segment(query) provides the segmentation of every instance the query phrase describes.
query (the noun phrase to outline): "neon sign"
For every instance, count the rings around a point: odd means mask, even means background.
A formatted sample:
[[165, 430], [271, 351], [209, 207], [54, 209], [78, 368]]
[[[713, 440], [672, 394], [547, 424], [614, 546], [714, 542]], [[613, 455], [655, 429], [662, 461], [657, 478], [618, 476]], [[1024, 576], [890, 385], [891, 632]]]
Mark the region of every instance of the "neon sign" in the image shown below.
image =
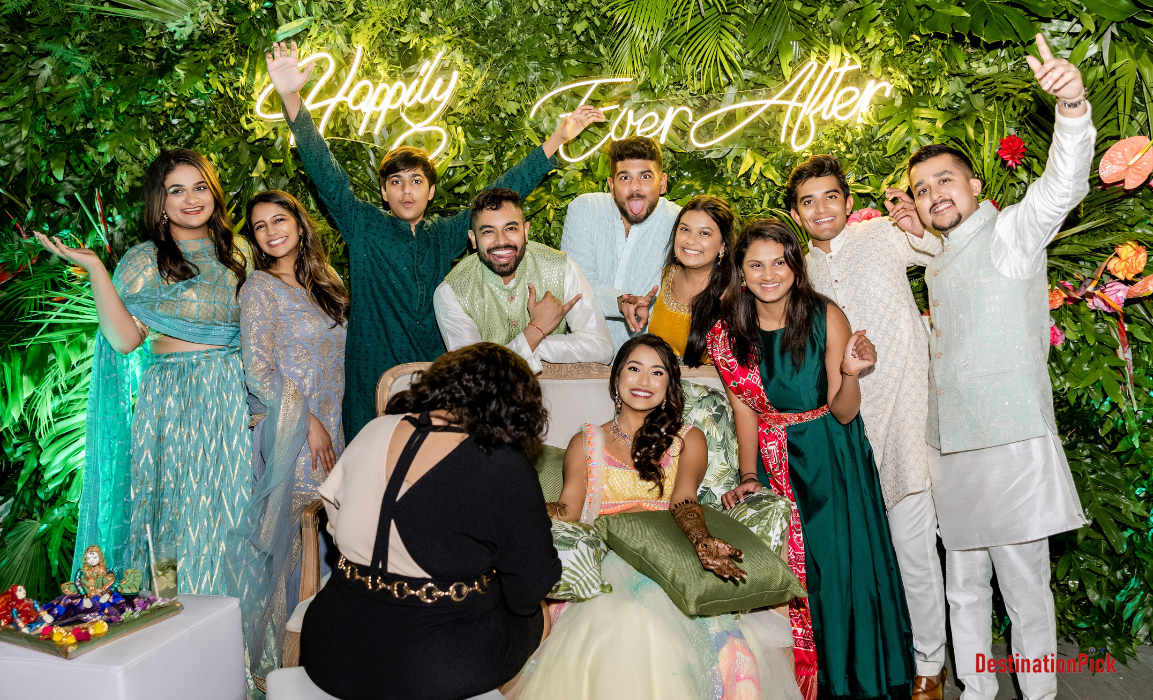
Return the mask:
[[[325, 99], [317, 99], [335, 71], [335, 61], [331, 55], [324, 52], [312, 54], [298, 61], [301, 68], [316, 61], [327, 61], [327, 67], [302, 102], [310, 112], [319, 108], [326, 108], [317, 129], [322, 136], [337, 105], [344, 104], [349, 111], [363, 114], [357, 134], [363, 136], [375, 114], [377, 119], [371, 129], [374, 135], [380, 132], [390, 112], [399, 116], [409, 128], [396, 138], [389, 149], [399, 146], [408, 138], [417, 134], [431, 132], [439, 135], [438, 145], [429, 155], [435, 159], [447, 146], [447, 135], [444, 129], [431, 123], [447, 108], [458, 82], [459, 72], [453, 69], [446, 84], [443, 78], [437, 77], [430, 88], [428, 84], [442, 59], [444, 52], [439, 52], [433, 60], [424, 62], [415, 78], [409, 83], [399, 80], [392, 83], [382, 82], [375, 84], [367, 78], [353, 84], [363, 56], [363, 46], [357, 45], [355, 56], [345, 79], [335, 94]], [[269, 120], [283, 119], [283, 113], [266, 113], [263, 105], [275, 87], [270, 83], [258, 96], [255, 109], [257, 116]], [[413, 111], [424, 111], [424, 117], [415, 120], [408, 112], [417, 105], [423, 106]]]
[[[771, 107], [785, 107], [779, 141], [788, 142], [794, 151], [801, 151], [813, 141], [817, 132], [816, 120], [845, 122], [855, 118], [861, 124], [877, 93], [883, 90], [886, 97], [891, 94], [891, 83], [870, 79], [863, 88], [842, 85], [847, 74], [862, 67], [846, 59], [844, 66], [835, 67], [831, 60], [820, 67], [816, 61], [806, 63], [788, 83], [770, 98], [745, 100], [722, 106], [699, 117], [686, 105], [668, 105], [663, 115], [657, 110], [626, 109], [620, 104], [601, 107], [603, 112], [618, 111], [606, 135], [594, 146], [581, 155], [569, 156], [562, 145], [559, 154], [566, 162], [579, 162], [598, 152], [610, 139], [619, 140], [631, 134], [651, 137], [663, 144], [680, 118], [693, 146], [704, 149], [720, 143], [741, 131]], [[562, 86], [546, 94], [535, 103], [530, 113], [531, 118], [548, 100], [580, 88], [586, 88], [576, 107], [587, 103], [596, 89], [603, 85], [631, 83], [633, 78], [605, 78], [588, 79]]]

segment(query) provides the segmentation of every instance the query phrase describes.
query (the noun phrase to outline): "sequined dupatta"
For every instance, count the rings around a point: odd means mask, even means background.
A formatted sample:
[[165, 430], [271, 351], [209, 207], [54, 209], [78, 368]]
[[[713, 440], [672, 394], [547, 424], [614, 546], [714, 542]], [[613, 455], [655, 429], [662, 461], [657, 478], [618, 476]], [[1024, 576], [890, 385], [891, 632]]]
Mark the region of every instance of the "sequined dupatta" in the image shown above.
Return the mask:
[[[72, 569], [74, 574], [81, 567], [83, 551], [91, 544], [101, 545], [109, 567], [119, 571], [133, 563], [129, 550], [132, 492], [131, 426], [135, 396], [151, 358], [149, 342], [127, 355], [118, 354], [99, 330], [96, 334], [86, 420], [85, 467], [78, 509], [77, 543]], [[178, 242], [186, 259], [198, 268], [199, 274], [188, 280], [167, 284], [161, 280], [154, 243], [143, 243], [128, 250], [115, 269], [112, 283], [129, 312], [150, 329], [186, 341], [210, 345], [239, 345], [239, 311], [235, 296], [237, 277], [217, 260], [212, 239]], [[250, 251], [244, 240], [237, 240], [236, 249], [251, 261]]]
[[[805, 549], [799, 513], [789, 479], [787, 444], [787, 426], [780, 420], [771, 417], [783, 415], [769, 403], [763, 387], [758, 366], [744, 367], [735, 358], [726, 325], [722, 320], [710, 332], [707, 338], [708, 352], [724, 383], [741, 401], [757, 412], [760, 454], [774, 492], [788, 499], [793, 505], [788, 531], [788, 564], [807, 590], [807, 580], [805, 568]], [[789, 615], [794, 635], [795, 671], [799, 688], [807, 700], [814, 700], [817, 690], [817, 661], [810, 609], [806, 598], [796, 598], [789, 603]]]
[[296, 484], [295, 468], [306, 441], [312, 415], [307, 396], [291, 377], [282, 372], [286, 358], [280, 356], [277, 334], [287, 330], [279, 318], [279, 299], [266, 282], [271, 278], [257, 273], [241, 291], [241, 335], [249, 408], [255, 422], [252, 439], [254, 491], [236, 526], [229, 534], [230, 590], [241, 600], [242, 626], [253, 674], [262, 677], [279, 666], [289, 602], [297, 598], [288, 588], [300, 554], [300, 505], [293, 497]]

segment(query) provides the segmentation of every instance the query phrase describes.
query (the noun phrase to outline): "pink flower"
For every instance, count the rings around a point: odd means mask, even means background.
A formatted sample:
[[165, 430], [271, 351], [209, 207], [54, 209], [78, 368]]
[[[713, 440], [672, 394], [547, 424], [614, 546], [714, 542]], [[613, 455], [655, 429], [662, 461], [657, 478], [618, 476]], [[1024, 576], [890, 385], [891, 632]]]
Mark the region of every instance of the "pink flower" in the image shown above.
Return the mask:
[[1063, 332], [1056, 324], [1050, 326], [1050, 342], [1051, 346], [1058, 346], [1062, 345], [1066, 338], [1065, 334]]
[[[1092, 298], [1088, 300], [1090, 308], [1107, 312], [1112, 313], [1124, 305], [1127, 295], [1129, 287], [1117, 280], [1112, 280], [1103, 287], [1095, 292]], [[1108, 297], [1113, 303], [1112, 305], [1100, 297]]]
[[847, 219], [847, 225], [851, 225], [857, 223], [884, 216], [880, 211], [870, 207], [854, 211]]
[[1024, 141], [1019, 137], [1015, 135], [1009, 135], [1000, 140], [1000, 147], [997, 153], [1009, 167], [1015, 168], [1022, 162], [1026, 149]]

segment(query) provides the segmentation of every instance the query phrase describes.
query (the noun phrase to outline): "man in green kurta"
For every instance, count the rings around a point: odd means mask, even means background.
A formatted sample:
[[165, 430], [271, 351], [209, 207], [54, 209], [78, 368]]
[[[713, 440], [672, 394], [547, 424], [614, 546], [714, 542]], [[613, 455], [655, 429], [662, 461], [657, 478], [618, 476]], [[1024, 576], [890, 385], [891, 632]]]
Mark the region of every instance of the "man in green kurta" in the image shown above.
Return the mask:
[[[290, 47], [281, 43], [266, 55], [270, 77], [283, 103], [285, 116], [296, 139], [300, 157], [347, 247], [350, 264], [351, 305], [346, 343], [343, 430], [348, 443], [375, 415], [375, 387], [382, 372], [402, 363], [432, 360], [446, 351], [432, 309], [433, 291], [451, 269], [452, 262], [468, 248], [469, 208], [454, 216], [425, 218], [425, 210], [435, 193], [436, 169], [422, 150], [403, 146], [389, 152], [380, 164], [380, 186], [388, 211], [357, 197], [352, 191], [347, 173], [336, 163], [299, 95], [316, 64], [300, 70], [295, 41]], [[600, 111], [585, 105], [566, 118], [548, 140], [488, 187], [508, 187], [526, 198], [556, 165], [555, 154], [561, 144], [575, 137], [591, 122], [605, 120]]]

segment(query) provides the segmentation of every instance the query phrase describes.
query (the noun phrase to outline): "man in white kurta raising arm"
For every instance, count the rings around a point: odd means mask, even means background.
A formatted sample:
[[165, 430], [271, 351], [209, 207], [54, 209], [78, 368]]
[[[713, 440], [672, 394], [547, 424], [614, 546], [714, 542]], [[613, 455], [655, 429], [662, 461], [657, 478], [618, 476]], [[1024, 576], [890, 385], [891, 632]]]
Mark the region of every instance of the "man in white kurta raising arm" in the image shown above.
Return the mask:
[[913, 197], [893, 190], [886, 193], [901, 200], [888, 208], [899, 225], [915, 214], [925, 226], [946, 236], [945, 250], [927, 267], [926, 278], [932, 320], [929, 449], [933, 494], [946, 553], [946, 584], [958, 677], [966, 684], [966, 700], [993, 699], [999, 690], [995, 674], [977, 670], [991, 655], [992, 574], [994, 570], [1011, 619], [1013, 655], [1028, 659], [1034, 672], [1017, 674], [1025, 700], [1055, 698], [1055, 613], [1051, 589], [1048, 536], [1086, 525], [1055, 422], [1052, 391], [1047, 368], [1049, 325], [1045, 249], [1059, 231], [1066, 216], [1087, 193], [1096, 133], [1079, 70], [1067, 61], [1054, 57], [1038, 34], [1039, 59], [1027, 58], [1042, 89], [1058, 98], [1054, 133], [1044, 174], [1029, 187], [1023, 201], [998, 212], [991, 202], [978, 202], [981, 187], [965, 154], [944, 145], [925, 146], [911, 157], [907, 171]]
[[470, 239], [477, 252], [459, 263], [434, 292], [434, 312], [447, 349], [452, 350], [484, 340], [504, 345], [525, 359], [536, 373], [542, 371], [542, 362], [559, 363], [592, 362], [610, 364], [614, 355], [611, 335], [588, 282], [577, 264], [563, 253], [527, 240], [529, 230], [518, 195], [509, 189], [486, 190], [474, 200]]
[[912, 624], [917, 667], [912, 700], [940, 700], [943, 694], [946, 629], [944, 582], [937, 547], [937, 521], [930, 484], [925, 430], [928, 411], [928, 338], [907, 279], [907, 267], [925, 265], [943, 248], [940, 238], [919, 227], [908, 233], [883, 216], [846, 225], [854, 204], [841, 163], [831, 155], [813, 155], [794, 168], [786, 185], [786, 208], [811, 239], [805, 262], [814, 288], [839, 305], [854, 330], [866, 330], [877, 345], [877, 365], [860, 377], [861, 415], [874, 453], [893, 545], [898, 560]]

